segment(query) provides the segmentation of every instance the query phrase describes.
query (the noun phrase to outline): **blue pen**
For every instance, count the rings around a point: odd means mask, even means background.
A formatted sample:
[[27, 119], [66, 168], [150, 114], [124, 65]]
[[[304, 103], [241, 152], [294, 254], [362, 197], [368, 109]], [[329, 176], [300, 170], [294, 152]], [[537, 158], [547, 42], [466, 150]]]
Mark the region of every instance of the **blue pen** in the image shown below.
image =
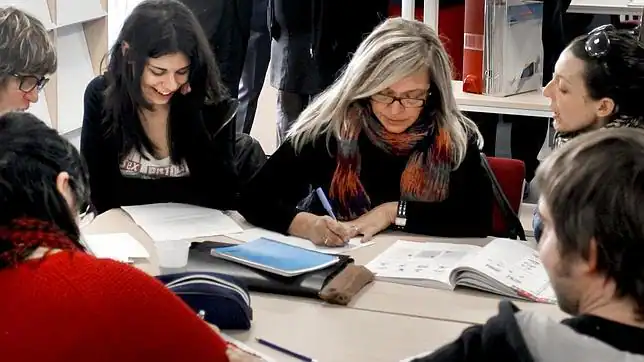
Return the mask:
[[319, 186], [315, 191], [322, 204], [324, 208], [330, 217], [331, 216], [334, 220], [338, 221], [333, 211], [329, 201], [324, 192]]
[[289, 350], [283, 347], [277, 345], [273, 343], [260, 338], [256, 338], [257, 342], [270, 348], [283, 353], [292, 357], [299, 360], [307, 362], [316, 362], [316, 360], [297, 353]]

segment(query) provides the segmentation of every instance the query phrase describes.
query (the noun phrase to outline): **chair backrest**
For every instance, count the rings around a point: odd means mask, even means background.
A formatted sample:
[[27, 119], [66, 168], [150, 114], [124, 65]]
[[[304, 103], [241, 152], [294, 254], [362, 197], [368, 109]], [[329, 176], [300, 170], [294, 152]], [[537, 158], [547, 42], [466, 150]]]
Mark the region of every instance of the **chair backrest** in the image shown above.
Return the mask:
[[[518, 215], [523, 197], [523, 187], [525, 176], [525, 165], [523, 161], [513, 159], [494, 157], [486, 157], [491, 169], [495, 176], [513, 211]], [[500, 236], [505, 236], [508, 231], [508, 225], [497, 201], [495, 202], [492, 210], [493, 216], [493, 235]]]

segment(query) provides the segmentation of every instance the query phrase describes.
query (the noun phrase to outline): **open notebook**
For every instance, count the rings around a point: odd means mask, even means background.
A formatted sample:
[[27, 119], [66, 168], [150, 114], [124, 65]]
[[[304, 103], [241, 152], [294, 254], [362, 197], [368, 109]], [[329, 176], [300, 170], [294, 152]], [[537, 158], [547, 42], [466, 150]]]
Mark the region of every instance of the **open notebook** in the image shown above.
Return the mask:
[[397, 283], [453, 290], [456, 286], [473, 288], [505, 296], [545, 303], [555, 303], [556, 299], [545, 270], [538, 256], [538, 252], [525, 242], [499, 238], [493, 240], [484, 247], [470, 245], [445, 243], [398, 241], [365, 266], [376, 274], [376, 279]]

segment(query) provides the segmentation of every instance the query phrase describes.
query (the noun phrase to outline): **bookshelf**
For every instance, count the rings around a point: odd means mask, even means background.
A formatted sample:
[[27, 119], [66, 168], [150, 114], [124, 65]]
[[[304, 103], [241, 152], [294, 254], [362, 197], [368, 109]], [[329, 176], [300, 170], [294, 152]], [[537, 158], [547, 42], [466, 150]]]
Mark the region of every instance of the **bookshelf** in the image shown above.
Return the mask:
[[58, 52], [58, 69], [40, 95], [38, 102], [30, 107], [29, 111], [43, 120], [64, 135], [79, 130], [82, 124], [84, 90], [89, 81], [100, 72], [101, 63], [107, 52], [107, 36], [108, 32], [107, 17], [107, 0], [22, 0], [14, 1], [0, 0], [0, 6], [13, 6], [26, 12], [37, 18], [46, 26]]

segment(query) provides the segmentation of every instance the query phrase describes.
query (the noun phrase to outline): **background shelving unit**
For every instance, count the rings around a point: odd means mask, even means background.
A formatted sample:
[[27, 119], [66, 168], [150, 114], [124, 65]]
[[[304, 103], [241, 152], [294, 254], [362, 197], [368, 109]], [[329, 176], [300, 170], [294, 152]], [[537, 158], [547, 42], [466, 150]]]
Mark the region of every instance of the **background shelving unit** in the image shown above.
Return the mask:
[[58, 52], [58, 71], [51, 78], [36, 104], [32, 105], [29, 110], [63, 134], [76, 134], [82, 125], [83, 105], [83, 95], [85, 88], [92, 78], [101, 72], [101, 67], [108, 50], [107, 0], [22, 0], [14, 1], [0, 0], [0, 6], [14, 6], [38, 18], [47, 28]]

